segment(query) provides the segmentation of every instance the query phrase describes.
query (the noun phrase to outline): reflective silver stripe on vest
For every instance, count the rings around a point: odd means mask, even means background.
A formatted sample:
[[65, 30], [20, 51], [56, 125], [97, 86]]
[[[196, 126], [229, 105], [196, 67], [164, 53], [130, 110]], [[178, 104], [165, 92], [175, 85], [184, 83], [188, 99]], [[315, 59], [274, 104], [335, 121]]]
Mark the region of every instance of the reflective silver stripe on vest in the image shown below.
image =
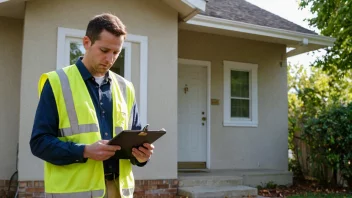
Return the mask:
[[[99, 131], [98, 125], [96, 124], [82, 124], [84, 125], [80, 125], [78, 126], [79, 130], [79, 133], [80, 133], [87, 132], [95, 132]], [[63, 134], [63, 136], [73, 135], [78, 134], [78, 133], [74, 133], [72, 130], [72, 128], [62, 128], [64, 129], [60, 129], [61, 134]]]
[[[119, 86], [122, 96], [123, 97], [126, 104], [126, 106], [128, 102], [127, 101], [127, 85], [125, 81], [122, 77], [115, 73], [111, 72], [110, 74], [113, 74], [115, 77]], [[121, 127], [116, 127], [115, 130], [115, 134], [117, 135], [124, 129]], [[121, 113], [123, 113], [122, 111]], [[124, 114], [123, 116], [125, 116]], [[112, 84], [111, 85], [112, 87]]]
[[[70, 87], [68, 78], [66, 74], [63, 69], [61, 69], [57, 71], [60, 81], [67, 112], [70, 122], [71, 127], [67, 128], [60, 129], [60, 132], [62, 136], [68, 136], [86, 132], [95, 132], [99, 130], [97, 125], [95, 124], [90, 124], [78, 125], [78, 119], [73, 100], [72, 91]], [[126, 91], [127, 87], [125, 80], [120, 76], [116, 74], [112, 73], [114, 74], [117, 81], [123, 97], [126, 103], [127, 103], [127, 95]], [[116, 127], [115, 129], [115, 133], [118, 134], [122, 131], [122, 127]]]
[[99, 131], [98, 125], [96, 124], [86, 124], [78, 125], [78, 119], [73, 100], [72, 91], [70, 87], [68, 78], [66, 74], [63, 69], [61, 69], [57, 71], [57, 72], [60, 79], [61, 86], [65, 103], [67, 112], [70, 122], [71, 127], [70, 128], [66, 128], [60, 129], [61, 135], [64, 136], [69, 136], [82, 133], [89, 132], [95, 132]]
[[117, 135], [124, 130], [123, 129], [122, 127], [121, 127], [115, 127], [115, 134]]
[[130, 188], [126, 189], [122, 189], [122, 195], [125, 196], [129, 196], [133, 195], [134, 189], [135, 188]]
[[68, 134], [64, 133], [63, 135], [65, 136], [69, 136], [74, 134], [78, 134], [79, 133], [78, 120], [77, 113], [76, 113], [73, 101], [72, 91], [70, 87], [68, 78], [66, 74], [63, 69], [61, 69], [57, 71], [60, 81], [64, 99], [68, 116], [70, 121], [71, 128], [71, 132], [73, 133]]
[[85, 198], [98, 197], [102, 197], [104, 193], [104, 190], [97, 190], [95, 191], [84, 192], [72, 193], [46, 193], [46, 197], [49, 198]]
[[115, 73], [112, 73], [115, 75], [116, 79], [118, 82], [119, 87], [122, 93], [122, 95], [127, 105], [127, 96], [126, 89], [127, 91], [127, 86], [125, 81], [122, 77]]

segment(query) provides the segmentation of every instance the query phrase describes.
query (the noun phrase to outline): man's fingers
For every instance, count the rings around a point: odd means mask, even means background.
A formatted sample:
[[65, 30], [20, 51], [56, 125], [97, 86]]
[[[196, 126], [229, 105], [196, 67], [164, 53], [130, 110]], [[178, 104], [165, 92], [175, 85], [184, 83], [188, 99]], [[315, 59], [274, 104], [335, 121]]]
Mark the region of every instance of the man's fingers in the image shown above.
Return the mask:
[[109, 150], [113, 148], [114, 146], [115, 150], [114, 148], [115, 152], [116, 150], [120, 150], [122, 148], [120, 146], [116, 145], [107, 145], [109, 141], [110, 140], [101, 140], [97, 142], [100, 142], [98, 143], [102, 145], [109, 146], [104, 148], [106, 148], [110, 147], [111, 148], [107, 150]]
[[103, 150], [112, 151], [116, 151], [121, 149], [121, 147], [116, 145], [101, 145], [101, 147]]
[[149, 150], [153, 150], [154, 149], [154, 145], [153, 144], [145, 143], [142, 145], [147, 148]]
[[132, 154], [138, 161], [138, 158], [140, 158], [140, 156], [133, 151]]
[[121, 147], [119, 146], [114, 146], [115, 151], [120, 150], [121, 150]]
[[104, 150], [106, 151], [101, 151], [97, 153], [97, 156], [101, 156], [104, 157], [105, 156], [110, 157], [114, 155], [115, 155], [115, 151], [114, 151]]
[[104, 160], [106, 160], [115, 155], [115, 152], [113, 151], [106, 151], [99, 153], [97, 157], [98, 158], [103, 161]]
[[145, 155], [143, 152], [135, 148], [133, 148], [132, 151], [133, 152], [138, 156], [140, 157], [144, 157]]
[[139, 151], [143, 152], [143, 154], [148, 156], [148, 157], [152, 154], [152, 150], [145, 149], [144, 147], [139, 147]]
[[110, 140], [100, 140], [99, 143], [101, 143], [105, 145], [107, 145], [109, 141]]

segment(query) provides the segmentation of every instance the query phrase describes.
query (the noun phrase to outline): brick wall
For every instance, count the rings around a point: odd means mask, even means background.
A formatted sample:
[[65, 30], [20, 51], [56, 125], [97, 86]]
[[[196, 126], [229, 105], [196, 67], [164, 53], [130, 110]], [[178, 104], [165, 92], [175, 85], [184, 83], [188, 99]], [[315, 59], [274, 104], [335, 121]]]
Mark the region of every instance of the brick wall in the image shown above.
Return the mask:
[[178, 180], [137, 180], [135, 183], [135, 190], [134, 197], [137, 198], [143, 198], [162, 197], [169, 198], [176, 197], [178, 185]]
[[8, 193], [7, 195], [10, 181], [8, 180], [0, 180], [0, 198], [14, 197], [16, 192], [17, 186], [17, 181], [11, 182], [10, 192], [8, 196]]
[[[178, 185], [178, 180], [135, 180], [135, 189], [134, 198], [152, 198], [156, 197], [163, 198], [172, 198], [176, 197]], [[45, 197], [44, 190], [44, 181], [20, 181], [19, 184], [19, 198], [41, 198]]]
[[20, 181], [19, 184], [18, 197], [21, 198], [41, 198], [45, 197], [44, 190], [44, 182], [42, 181]]

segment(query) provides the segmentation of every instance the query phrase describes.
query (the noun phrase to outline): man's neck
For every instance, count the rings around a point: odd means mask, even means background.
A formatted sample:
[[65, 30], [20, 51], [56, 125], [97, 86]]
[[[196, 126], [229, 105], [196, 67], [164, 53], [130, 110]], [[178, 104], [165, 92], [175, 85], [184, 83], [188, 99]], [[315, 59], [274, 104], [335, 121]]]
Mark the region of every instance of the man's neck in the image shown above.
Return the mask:
[[84, 66], [85, 66], [92, 76], [99, 77], [105, 76], [105, 74], [99, 73], [94, 70], [93, 67], [92, 67], [88, 64], [86, 59], [83, 57], [82, 62]]

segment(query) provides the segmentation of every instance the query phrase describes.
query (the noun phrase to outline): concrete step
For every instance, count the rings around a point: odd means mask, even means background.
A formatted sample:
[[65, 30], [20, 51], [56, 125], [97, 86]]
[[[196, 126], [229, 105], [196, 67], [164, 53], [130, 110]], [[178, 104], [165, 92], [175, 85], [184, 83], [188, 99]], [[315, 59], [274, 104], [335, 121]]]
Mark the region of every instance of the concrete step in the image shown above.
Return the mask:
[[257, 189], [255, 188], [244, 186], [198, 186], [194, 187], [183, 187], [178, 189], [178, 195], [183, 196], [185, 196], [189, 198], [236, 198], [253, 197], [257, 197], [258, 193]]
[[234, 176], [181, 176], [183, 177], [179, 177], [179, 187], [187, 187], [206, 186], [233, 186], [242, 185], [242, 177]]
[[278, 185], [292, 185], [293, 181], [293, 173], [288, 171], [272, 171], [266, 170], [268, 171], [258, 172], [251, 172], [245, 173], [242, 175], [243, 179], [243, 185], [251, 186], [252, 187], [256, 187], [259, 185], [264, 186], [262, 185], [266, 185], [269, 182], [273, 182]]

